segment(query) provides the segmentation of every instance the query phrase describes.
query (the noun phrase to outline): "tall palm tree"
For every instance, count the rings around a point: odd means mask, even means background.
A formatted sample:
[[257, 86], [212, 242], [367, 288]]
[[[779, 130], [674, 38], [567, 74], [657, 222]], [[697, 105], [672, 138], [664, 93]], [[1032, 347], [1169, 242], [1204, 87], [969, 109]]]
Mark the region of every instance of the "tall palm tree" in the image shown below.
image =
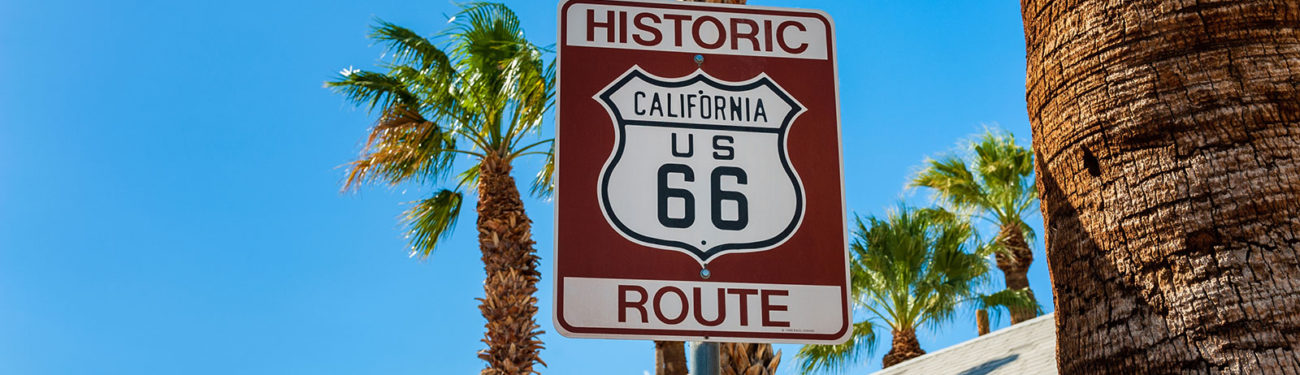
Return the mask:
[[807, 345], [796, 355], [803, 373], [839, 369], [856, 362], [862, 354], [870, 356], [876, 347], [876, 321], [891, 329], [892, 341], [891, 349], [883, 358], [883, 366], [887, 367], [924, 354], [916, 337], [916, 330], [924, 326], [934, 327], [951, 319], [963, 305], [979, 309], [991, 309], [1032, 306], [1033, 302], [1023, 291], [1005, 290], [989, 295], [978, 293], [988, 281], [989, 266], [986, 259], [993, 250], [993, 246], [980, 246], [973, 238], [973, 230], [970, 223], [949, 212], [938, 209], [913, 209], [903, 206], [882, 219], [873, 216], [866, 219], [857, 218], [851, 249], [851, 295], [856, 306], [867, 313], [867, 318], [855, 323], [849, 340], [839, 345]]
[[[926, 161], [924, 169], [912, 180], [911, 185], [932, 188], [938, 199], [960, 211], [969, 212], [996, 225], [999, 231], [994, 242], [997, 267], [1003, 272], [1006, 289], [1025, 290], [1032, 299], [1027, 273], [1034, 257], [1028, 241], [1033, 239], [1035, 233], [1023, 218], [1036, 201], [1037, 191], [1032, 180], [1033, 168], [1033, 153], [1016, 144], [1012, 134], [988, 131], [982, 137], [967, 144], [971, 151], [970, 155], [949, 155]], [[1014, 308], [1010, 315], [1011, 324], [1015, 324], [1036, 317], [1038, 308]]]
[[1045, 242], [1055, 293], [1059, 368], [1062, 373], [1300, 373], [1300, 208], [1300, 20], [1300, 2], [1293, 0], [1177, 1], [1025, 0], [1022, 5], [1027, 57], [1026, 96], [1038, 161], [1036, 167], [1046, 229]]
[[[545, 155], [548, 166], [540, 172], [532, 190], [543, 195], [550, 189], [550, 139], [537, 140], [541, 119], [553, 101], [554, 67], [543, 58], [543, 51], [526, 40], [516, 15], [502, 4], [475, 3], [466, 5], [454, 18], [454, 23], [443, 35], [447, 42], [444, 48], [408, 29], [379, 20], [371, 37], [387, 46], [386, 72], [346, 70], [328, 85], [357, 104], [379, 112], [379, 118], [370, 133], [360, 157], [352, 163], [345, 189], [369, 182], [393, 183], [443, 181], [456, 171], [455, 186], [439, 190], [430, 197], [415, 203], [405, 214], [413, 255], [427, 257], [458, 219], [465, 188], [477, 187], [478, 236], [486, 275], [480, 309], [487, 322], [484, 341], [488, 346], [478, 354], [488, 365], [483, 374], [533, 374], [540, 347], [535, 293], [539, 274], [527, 216], [511, 172], [513, 160], [526, 155]], [[465, 166], [453, 162], [456, 155], [468, 155], [473, 162]]]

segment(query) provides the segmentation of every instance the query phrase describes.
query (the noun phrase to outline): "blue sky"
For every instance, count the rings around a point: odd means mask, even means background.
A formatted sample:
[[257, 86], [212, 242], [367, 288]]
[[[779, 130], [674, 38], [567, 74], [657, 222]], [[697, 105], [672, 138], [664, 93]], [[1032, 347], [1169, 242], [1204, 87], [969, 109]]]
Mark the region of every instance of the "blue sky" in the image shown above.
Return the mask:
[[[432, 35], [457, 8], [449, 1], [123, 1], [0, 0], [0, 374], [387, 374], [476, 373], [484, 364], [475, 357], [483, 327], [476, 307], [483, 275], [470, 216], [429, 260], [409, 259], [397, 218], [408, 202], [425, 196], [429, 186], [373, 187], [341, 195], [342, 165], [356, 154], [372, 118], [320, 85], [346, 67], [370, 68], [383, 51], [365, 39], [374, 16]], [[1024, 48], [1019, 9], [1015, 2], [751, 0], [751, 4], [823, 9], [833, 17], [837, 28], [847, 201], [852, 212], [881, 215], [901, 197], [924, 203], [925, 193], [903, 194], [904, 182], [926, 156], [951, 149], [957, 141], [993, 124], [1015, 132], [1027, 146], [1029, 132], [1024, 100]], [[552, 206], [547, 201], [527, 200], [545, 272], [539, 295], [548, 374], [641, 374], [654, 368], [650, 342], [561, 338], [550, 325]], [[545, 46], [555, 42], [555, 2], [533, 0], [508, 2], [522, 17], [528, 37]], [[931, 352], [974, 336], [973, 317], [962, 316], [937, 331], [921, 331], [921, 347]], [[1051, 293], [1040, 239], [1030, 276], [1035, 292], [1049, 312]], [[793, 374], [795, 345], [779, 345], [786, 352], [782, 374]], [[886, 344], [853, 373], [878, 369]], [[530, 177], [540, 161], [526, 159], [516, 172], [519, 179]]]

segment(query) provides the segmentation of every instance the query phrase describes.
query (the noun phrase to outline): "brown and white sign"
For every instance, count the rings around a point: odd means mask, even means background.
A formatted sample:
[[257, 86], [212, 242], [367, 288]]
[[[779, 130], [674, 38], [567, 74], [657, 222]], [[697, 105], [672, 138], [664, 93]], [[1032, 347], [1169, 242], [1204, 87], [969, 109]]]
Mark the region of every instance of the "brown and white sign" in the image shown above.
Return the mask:
[[692, 3], [571, 0], [560, 3], [556, 239], [556, 329], [572, 337], [768, 342], [839, 343], [851, 333], [848, 296], [847, 243], [840, 150], [838, 100], [832, 21], [824, 13], [806, 10]]

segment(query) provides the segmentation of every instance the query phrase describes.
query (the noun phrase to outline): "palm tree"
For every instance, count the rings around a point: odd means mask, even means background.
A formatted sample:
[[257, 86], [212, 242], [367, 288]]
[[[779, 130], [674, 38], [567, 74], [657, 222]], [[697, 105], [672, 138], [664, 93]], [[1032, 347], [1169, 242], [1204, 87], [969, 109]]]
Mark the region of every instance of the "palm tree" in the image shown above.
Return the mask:
[[[994, 242], [997, 266], [1003, 273], [1007, 290], [1024, 290], [1033, 299], [1027, 274], [1033, 259], [1033, 253], [1028, 241], [1033, 239], [1034, 233], [1023, 217], [1036, 201], [1037, 191], [1032, 180], [1033, 168], [1033, 154], [1016, 143], [1012, 134], [988, 131], [981, 138], [966, 145], [973, 151], [969, 156], [948, 155], [936, 160], [926, 160], [924, 169], [910, 182], [914, 186], [921, 186], [933, 189], [938, 199], [951, 206], [957, 211], [968, 212], [995, 224], [999, 230]], [[1038, 308], [1015, 308], [1010, 313], [1011, 325], [1036, 317]]]
[[864, 354], [868, 356], [875, 350], [875, 320], [891, 330], [892, 340], [891, 350], [883, 357], [883, 366], [887, 367], [924, 354], [917, 341], [916, 330], [922, 326], [934, 327], [951, 319], [963, 305], [981, 309], [1032, 306], [1032, 300], [1022, 291], [1004, 290], [987, 296], [978, 292], [989, 279], [987, 258], [993, 250], [993, 246], [979, 246], [969, 222], [941, 209], [911, 209], [903, 206], [883, 219], [874, 217], [856, 218], [856, 228], [850, 248], [853, 257], [851, 265], [851, 295], [856, 306], [866, 312], [867, 318], [854, 324], [851, 339], [840, 345], [810, 345], [802, 347], [797, 356], [803, 373], [844, 368]]
[[1060, 373], [1300, 373], [1300, 226], [1300, 26], [1300, 4], [1295, 1], [1061, 1], [1027, 0], [1021, 2], [1027, 48], [1026, 100], [1033, 132], [1047, 252], [1054, 288]]
[[[513, 160], [526, 155], [544, 155], [548, 160], [533, 186], [533, 193], [545, 194], [550, 190], [551, 140], [536, 140], [542, 117], [553, 101], [554, 66], [544, 60], [542, 50], [526, 40], [517, 18], [505, 5], [490, 3], [475, 3], [464, 6], [445, 35], [446, 47], [442, 47], [410, 30], [381, 20], [373, 29], [372, 39], [387, 46], [386, 72], [347, 70], [327, 84], [356, 104], [380, 112], [359, 159], [352, 162], [345, 189], [369, 182], [389, 183], [443, 181], [458, 171], [454, 187], [439, 190], [430, 197], [415, 203], [405, 215], [413, 255], [427, 257], [458, 219], [465, 188], [477, 186], [477, 229], [486, 275], [480, 309], [487, 322], [484, 341], [488, 346], [478, 354], [488, 365], [483, 374], [533, 374], [540, 347], [535, 293], [539, 274], [527, 216], [511, 172]], [[457, 171], [455, 155], [468, 155], [474, 162]]]

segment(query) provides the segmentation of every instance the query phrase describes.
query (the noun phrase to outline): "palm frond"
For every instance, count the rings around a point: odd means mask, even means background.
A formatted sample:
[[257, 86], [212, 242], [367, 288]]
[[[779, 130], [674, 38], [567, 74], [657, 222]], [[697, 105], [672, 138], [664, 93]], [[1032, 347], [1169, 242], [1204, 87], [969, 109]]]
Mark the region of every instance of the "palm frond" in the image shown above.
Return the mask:
[[975, 161], [982, 179], [989, 185], [1009, 185], [1018, 184], [1024, 177], [1029, 176], [1033, 173], [1033, 156], [1031, 152], [1015, 144], [1014, 134], [997, 130], [989, 129], [979, 140], [972, 143]]
[[995, 293], [986, 295], [980, 295], [975, 299], [976, 303], [975, 308], [987, 310], [991, 311], [991, 320], [994, 321], [1000, 320], [1002, 312], [1015, 308], [1035, 308], [1036, 314], [1043, 315], [1043, 310], [1029, 294], [1029, 293], [1023, 290], [1017, 290], [1005, 289]]
[[467, 168], [458, 175], [458, 188], [474, 188], [477, 184], [480, 172], [480, 166], [478, 163]]
[[877, 338], [873, 324], [869, 321], [856, 322], [852, 327], [853, 331], [850, 337], [846, 342], [836, 345], [803, 345], [796, 355], [801, 374], [809, 374], [820, 371], [829, 372], [843, 372], [859, 361], [862, 356], [871, 356], [875, 350]]
[[546, 198], [551, 196], [554, 192], [555, 184], [554, 185], [555, 163], [555, 145], [553, 141], [545, 155], [544, 164], [535, 177], [529, 192], [535, 196], [541, 198]]
[[521, 51], [528, 48], [514, 13], [504, 5], [493, 3], [471, 3], [466, 6], [454, 17], [455, 23], [443, 34], [450, 39], [451, 47], [450, 54], [457, 62], [458, 70], [463, 73], [463, 88], [472, 89], [483, 104], [495, 106], [490, 112], [496, 112], [503, 108], [506, 100], [503, 89], [505, 78], [501, 71], [506, 69], [509, 60]]
[[975, 254], [987, 259], [990, 256], [1001, 254], [1005, 256], [1012, 255], [1008, 249], [999, 241], [997, 241], [995, 236], [995, 239], [986, 241], [979, 241], [975, 249]]
[[924, 167], [913, 179], [910, 185], [932, 188], [937, 200], [959, 207], [977, 209], [987, 212], [988, 216], [996, 218], [1000, 225], [1020, 220], [1022, 216], [1036, 202], [1037, 194], [1033, 179], [1033, 152], [1016, 144], [1014, 137], [1011, 133], [989, 128], [982, 136], [964, 143], [969, 152], [945, 155], [937, 160], [927, 159]]
[[401, 104], [418, 111], [420, 103], [417, 97], [408, 89], [407, 84], [400, 79], [386, 74], [368, 71], [350, 71], [345, 74], [341, 73], [335, 80], [325, 82], [326, 87], [331, 87], [336, 92], [342, 94], [356, 105], [365, 106], [368, 110], [385, 109], [396, 104]]
[[456, 74], [452, 67], [438, 65], [434, 67], [423, 69], [405, 65], [395, 65], [389, 67], [388, 75], [402, 81], [410, 92], [420, 99], [422, 112], [432, 115], [436, 120], [457, 123], [472, 123], [475, 115], [473, 111], [460, 105], [461, 99], [454, 87], [456, 83]]
[[979, 287], [987, 282], [989, 269], [987, 256], [976, 252], [977, 242], [973, 240], [974, 231], [968, 220], [943, 209], [914, 209], [902, 205], [883, 218], [871, 216], [857, 219], [853, 240], [850, 244], [853, 260], [850, 266], [854, 301], [893, 329], [913, 330], [919, 327], [934, 327], [952, 319], [960, 304], [975, 295]]
[[439, 72], [445, 72], [451, 65], [448, 57], [436, 44], [411, 30], [376, 18], [377, 25], [373, 26], [370, 37], [378, 42], [384, 43], [388, 51], [392, 56], [392, 65], [407, 66], [414, 64], [421, 71], [437, 68]]
[[520, 50], [518, 54], [510, 59], [507, 65], [505, 85], [510, 101], [510, 122], [505, 137], [513, 148], [524, 135], [539, 132], [543, 115], [548, 112], [552, 104], [555, 91], [555, 63], [544, 64], [539, 50], [534, 47]]
[[407, 236], [411, 244], [411, 255], [427, 258], [435, 248], [439, 239], [444, 238], [449, 235], [457, 220], [462, 204], [462, 194], [456, 191], [443, 189], [437, 192], [433, 197], [416, 202], [404, 215], [404, 219], [408, 224]]
[[519, 20], [514, 12], [503, 4], [486, 2], [467, 3], [455, 17], [456, 23], [444, 34], [454, 40], [453, 43], [457, 46], [455, 54], [465, 58], [482, 57], [498, 61], [506, 60], [499, 57], [503, 54], [512, 54], [511, 49], [517, 47], [517, 41], [526, 40]]
[[911, 185], [927, 187], [933, 189], [937, 198], [959, 207], [984, 207], [985, 192], [983, 187], [963, 159], [953, 156], [949, 156], [938, 160], [930, 159], [925, 162], [927, 166], [912, 180]]
[[408, 109], [403, 105], [397, 105], [388, 108], [377, 123], [372, 129], [361, 156], [351, 164], [349, 175], [343, 189], [355, 187], [363, 182], [379, 179], [391, 184], [396, 184], [407, 179], [438, 178], [450, 168], [456, 154], [465, 152], [456, 149], [455, 138], [441, 127], [425, 118], [416, 111]]

